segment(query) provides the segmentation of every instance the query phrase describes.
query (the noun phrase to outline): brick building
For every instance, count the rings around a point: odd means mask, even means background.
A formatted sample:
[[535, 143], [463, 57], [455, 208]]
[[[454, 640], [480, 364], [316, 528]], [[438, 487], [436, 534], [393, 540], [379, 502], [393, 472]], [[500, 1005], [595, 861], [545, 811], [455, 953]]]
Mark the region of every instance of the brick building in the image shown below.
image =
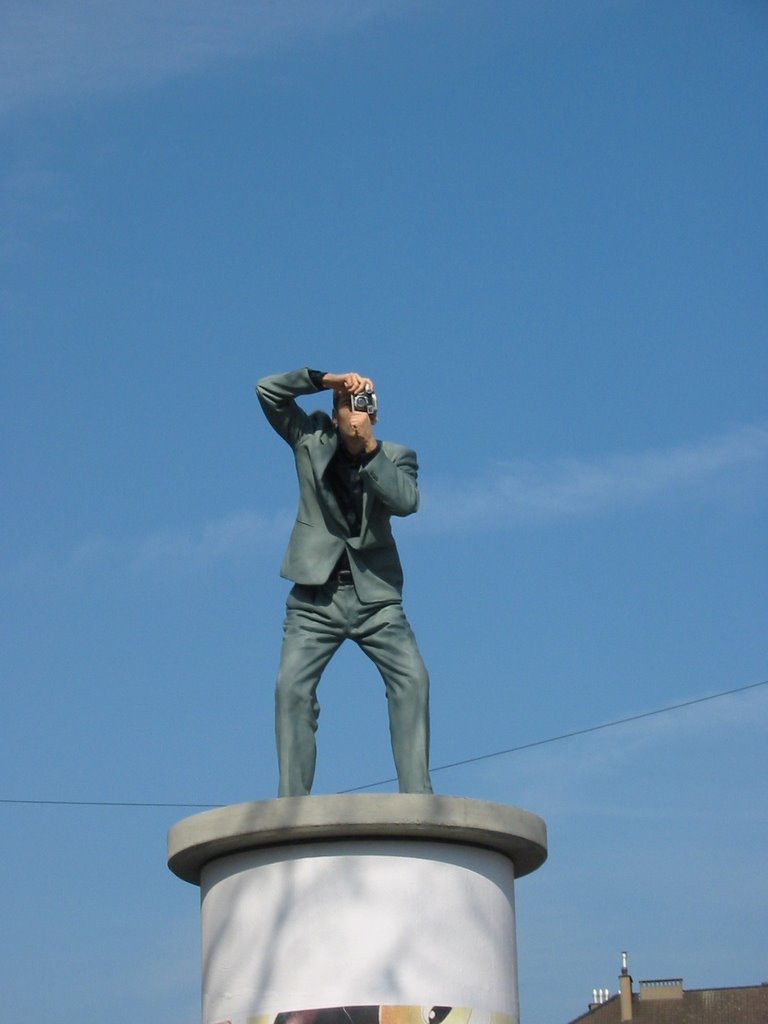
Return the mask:
[[682, 978], [643, 980], [639, 981], [637, 991], [633, 991], [633, 978], [628, 974], [626, 954], [622, 954], [622, 964], [618, 994], [611, 996], [603, 990], [595, 990], [587, 1012], [574, 1019], [570, 1024], [680, 1024], [768, 1024], [768, 982], [756, 985], [731, 988], [684, 989]]

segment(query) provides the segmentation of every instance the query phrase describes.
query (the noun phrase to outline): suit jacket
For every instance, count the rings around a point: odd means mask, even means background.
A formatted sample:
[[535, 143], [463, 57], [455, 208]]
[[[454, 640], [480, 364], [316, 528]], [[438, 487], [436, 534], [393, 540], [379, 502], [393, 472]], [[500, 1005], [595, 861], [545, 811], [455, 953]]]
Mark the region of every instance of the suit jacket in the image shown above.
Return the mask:
[[359, 536], [353, 537], [324, 473], [339, 444], [336, 430], [329, 416], [320, 410], [307, 415], [295, 401], [295, 396], [317, 392], [307, 369], [262, 378], [256, 385], [257, 395], [268, 421], [293, 450], [299, 487], [299, 508], [280, 571], [283, 577], [300, 584], [317, 585], [324, 584], [346, 547], [357, 595], [365, 603], [400, 600], [403, 581], [402, 568], [390, 526], [390, 516], [408, 516], [418, 509], [417, 462], [415, 451], [384, 441], [379, 450], [359, 471], [363, 486], [362, 522]]

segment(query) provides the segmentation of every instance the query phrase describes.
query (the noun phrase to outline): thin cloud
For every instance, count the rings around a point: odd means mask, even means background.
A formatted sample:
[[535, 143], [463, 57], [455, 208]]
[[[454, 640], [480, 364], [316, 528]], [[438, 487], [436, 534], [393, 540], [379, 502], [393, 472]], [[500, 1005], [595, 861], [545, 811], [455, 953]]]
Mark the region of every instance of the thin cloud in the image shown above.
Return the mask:
[[602, 514], [618, 508], [638, 506], [682, 493], [703, 485], [714, 490], [729, 471], [763, 462], [768, 454], [768, 426], [757, 425], [740, 427], [702, 442], [659, 451], [607, 456], [593, 460], [562, 459], [539, 463], [522, 461], [494, 463], [481, 477], [459, 483], [424, 483], [421, 528], [454, 529], [472, 525], [487, 528], [499, 528]]
[[[642, 786], [637, 784], [631, 801], [626, 801], [626, 792], [603, 795], [601, 808], [594, 807], [592, 793], [606, 778], [625, 779], [631, 772], [637, 783], [647, 770], [652, 774], [656, 759], [676, 750], [688, 758], [700, 757], [704, 749], [751, 743], [764, 732], [768, 705], [768, 687], [758, 688], [692, 706], [672, 709], [668, 713], [628, 722], [600, 732], [571, 737], [555, 743], [522, 751], [477, 764], [476, 768], [488, 783], [515, 788], [524, 802], [533, 807], [547, 807], [547, 814], [602, 813], [613, 817], [642, 818], [650, 814], [673, 819], [680, 814], [676, 805], [649, 808], [642, 800]], [[690, 699], [691, 695], [677, 694], [666, 702], [669, 706]], [[761, 820], [765, 820], [765, 810], [761, 805], [754, 810]], [[600, 718], [593, 715], [594, 724], [600, 724]], [[453, 770], [444, 773], [450, 779]]]
[[240, 511], [209, 522], [160, 530], [138, 539], [95, 537], [85, 540], [73, 550], [57, 558], [48, 552], [30, 555], [0, 575], [0, 586], [8, 589], [55, 586], [70, 587], [72, 583], [99, 579], [106, 574], [161, 575], [167, 578], [214, 569], [219, 566], [249, 565], [266, 552], [282, 552], [290, 530], [291, 518], [287, 510], [268, 517], [251, 511]]
[[204, 569], [219, 563], [241, 561], [255, 556], [266, 544], [286, 540], [290, 523], [287, 514], [267, 517], [248, 511], [231, 514], [221, 519], [194, 527], [182, 527], [158, 532], [141, 541], [133, 551], [132, 566], [136, 571], [179, 568], [190, 570]]
[[35, 101], [78, 97], [101, 92], [149, 87], [180, 74], [196, 71], [226, 59], [249, 57], [293, 41], [349, 31], [375, 17], [392, 17], [414, 7], [403, 0], [220, 0], [215, 3], [205, 0], [65, 0], [6, 0], [0, 12], [0, 114]]
[[[499, 529], [602, 514], [625, 507], [634, 507], [699, 487], [714, 491], [730, 471], [764, 462], [768, 454], [768, 426], [742, 427], [697, 445], [680, 446], [666, 451], [610, 456], [597, 460], [555, 460], [543, 463], [520, 462], [495, 464], [474, 481], [423, 485], [423, 508], [413, 525], [417, 530], [450, 532], [470, 528]], [[33, 556], [0, 576], [3, 585], [88, 577], [110, 566], [134, 572], [192, 572], [260, 557], [267, 545], [280, 553], [288, 539], [293, 515], [285, 509], [269, 517], [252, 511], [234, 512], [216, 520], [160, 530], [135, 541], [98, 537], [85, 541], [56, 567], [56, 559]]]

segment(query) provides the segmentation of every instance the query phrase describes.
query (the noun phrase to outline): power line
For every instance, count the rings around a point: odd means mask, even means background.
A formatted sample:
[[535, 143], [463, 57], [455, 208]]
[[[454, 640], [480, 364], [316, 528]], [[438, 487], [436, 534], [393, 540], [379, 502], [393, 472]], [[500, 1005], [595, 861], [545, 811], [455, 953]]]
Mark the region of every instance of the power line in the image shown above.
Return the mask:
[[0, 804], [39, 805], [60, 806], [101, 807], [128, 808], [177, 808], [200, 809], [213, 809], [226, 806], [226, 804], [198, 803], [157, 802], [135, 801], [104, 801], [74, 800], [26, 799], [0, 798]]
[[[430, 766], [430, 774], [474, 763], [593, 733], [733, 695], [768, 685], [768, 679], [646, 712], [633, 715], [509, 748], [456, 761], [437, 766]], [[0, 804], [18, 805], [138, 808], [213, 809], [227, 805], [217, 803], [186, 803], [166, 802], [27, 799], [0, 798]], [[340, 791], [345, 794], [356, 792], [396, 782], [397, 778], [393, 777]]]
[[[763, 681], [746, 685], [651, 711], [637, 714], [586, 728], [565, 733], [487, 754], [480, 755], [430, 768], [431, 775], [436, 772], [514, 753], [567, 739], [592, 733], [647, 718], [659, 715], [756, 688], [768, 684], [768, 679]], [[342, 791], [346, 793], [354, 792], [397, 781], [395, 777]]]

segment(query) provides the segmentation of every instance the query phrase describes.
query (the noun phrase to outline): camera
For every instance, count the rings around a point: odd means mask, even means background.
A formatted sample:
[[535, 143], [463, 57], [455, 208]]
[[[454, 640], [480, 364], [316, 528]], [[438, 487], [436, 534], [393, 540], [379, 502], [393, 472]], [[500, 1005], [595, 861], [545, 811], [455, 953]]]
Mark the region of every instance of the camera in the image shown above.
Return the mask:
[[369, 390], [366, 390], [360, 393], [351, 395], [350, 398], [351, 410], [354, 412], [365, 412], [371, 417], [375, 416], [377, 412], [377, 398], [375, 393]]

